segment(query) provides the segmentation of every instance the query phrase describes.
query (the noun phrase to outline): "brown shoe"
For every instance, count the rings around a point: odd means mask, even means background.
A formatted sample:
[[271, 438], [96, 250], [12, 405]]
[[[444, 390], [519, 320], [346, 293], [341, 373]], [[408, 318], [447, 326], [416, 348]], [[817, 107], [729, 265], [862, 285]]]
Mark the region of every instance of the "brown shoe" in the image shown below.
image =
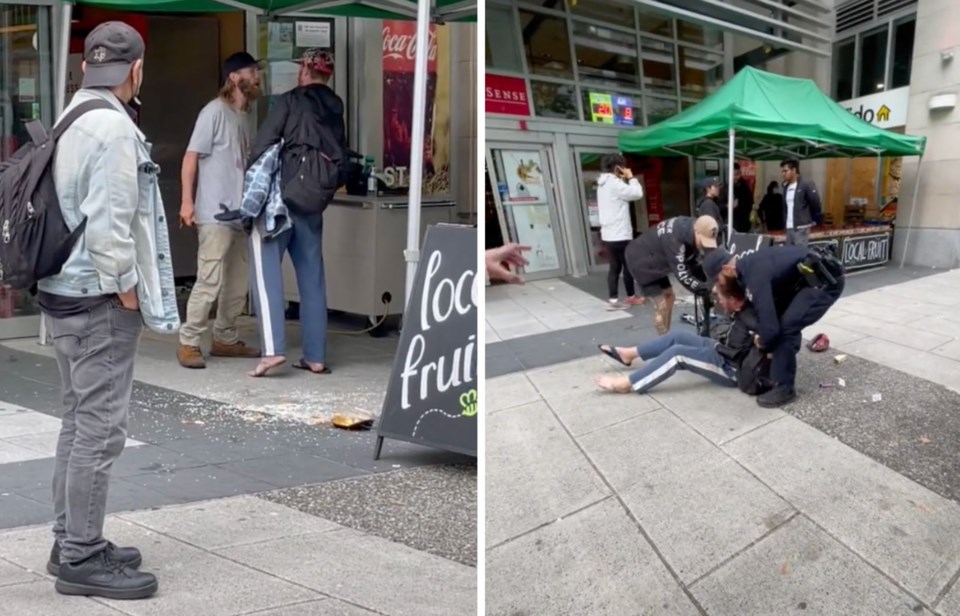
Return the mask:
[[232, 344], [228, 344], [220, 342], [214, 339], [212, 345], [210, 356], [230, 358], [259, 358], [261, 354], [260, 350], [253, 347], [249, 347], [242, 341], [238, 341]]
[[183, 367], [193, 369], [204, 369], [206, 366], [204, 358], [200, 348], [196, 346], [190, 346], [181, 344], [178, 349], [177, 356], [179, 362]]

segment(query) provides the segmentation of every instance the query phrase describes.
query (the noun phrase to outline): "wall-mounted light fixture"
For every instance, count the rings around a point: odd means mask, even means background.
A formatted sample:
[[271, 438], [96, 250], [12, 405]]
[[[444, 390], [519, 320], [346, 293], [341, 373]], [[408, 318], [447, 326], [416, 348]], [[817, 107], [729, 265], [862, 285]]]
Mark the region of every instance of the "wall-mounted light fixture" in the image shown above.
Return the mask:
[[931, 97], [928, 102], [928, 108], [931, 112], [938, 111], [943, 111], [953, 109], [956, 105], [957, 99], [957, 95], [953, 93], [947, 93], [945, 94], [938, 94]]
[[945, 64], [952, 61], [953, 57], [953, 48], [945, 50], [941, 50], [940, 55], [941, 62]]

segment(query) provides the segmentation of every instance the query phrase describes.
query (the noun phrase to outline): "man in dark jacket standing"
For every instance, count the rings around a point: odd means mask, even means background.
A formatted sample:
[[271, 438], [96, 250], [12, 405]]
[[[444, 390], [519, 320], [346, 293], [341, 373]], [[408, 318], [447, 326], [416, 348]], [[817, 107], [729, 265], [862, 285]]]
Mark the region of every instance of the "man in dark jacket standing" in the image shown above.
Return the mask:
[[[278, 97], [257, 136], [252, 149], [251, 164], [261, 157], [269, 148], [283, 140], [284, 144], [282, 176], [284, 180], [283, 197], [290, 210], [291, 229], [273, 240], [265, 239], [259, 222], [254, 225], [251, 236], [251, 266], [252, 292], [259, 317], [263, 344], [263, 359], [250, 376], [261, 377], [286, 362], [281, 259], [288, 250], [296, 273], [300, 300], [300, 315], [304, 356], [293, 366], [317, 374], [330, 374], [326, 361], [327, 311], [322, 245], [323, 213], [327, 203], [310, 204], [306, 207], [296, 207], [287, 199], [288, 173], [296, 170], [297, 158], [290, 159], [290, 153], [340, 160], [341, 170], [346, 161], [346, 138], [343, 100], [328, 86], [335, 64], [331, 53], [318, 49], [309, 49], [302, 55], [298, 87]], [[331, 134], [340, 152], [325, 152], [324, 134]], [[321, 179], [301, 177], [300, 181], [317, 183]]]
[[799, 163], [795, 158], [781, 162], [781, 172], [783, 179], [783, 190], [785, 205], [786, 235], [786, 244], [807, 247], [809, 241], [810, 228], [820, 222], [822, 214], [821, 201], [815, 184], [811, 181], [802, 179], [799, 172]]
[[739, 233], [750, 233], [751, 229], [751, 216], [754, 205], [754, 195], [749, 183], [742, 176], [739, 163], [734, 163], [734, 197], [735, 201], [733, 225], [735, 231]]

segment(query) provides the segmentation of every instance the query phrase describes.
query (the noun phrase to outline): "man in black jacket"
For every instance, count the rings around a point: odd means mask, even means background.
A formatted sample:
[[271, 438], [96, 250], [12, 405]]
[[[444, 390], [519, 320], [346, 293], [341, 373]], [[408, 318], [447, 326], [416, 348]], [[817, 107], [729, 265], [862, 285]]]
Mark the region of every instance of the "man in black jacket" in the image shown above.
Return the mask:
[[627, 376], [602, 375], [595, 378], [595, 383], [599, 389], [617, 393], [645, 393], [674, 375], [677, 370], [686, 370], [704, 377], [717, 384], [725, 386], [737, 386], [746, 391], [754, 391], [762, 385], [749, 381], [757, 378], [747, 360], [754, 345], [753, 341], [759, 322], [753, 308], [747, 301], [738, 286], [718, 284], [715, 289], [719, 305], [732, 319], [730, 327], [711, 338], [683, 331], [672, 332], [636, 346], [626, 347], [600, 346], [601, 352], [629, 368], [638, 358], [644, 361], [643, 367]]
[[751, 215], [753, 211], [754, 203], [754, 194], [748, 182], [742, 176], [739, 163], [734, 163], [734, 197], [735, 201], [733, 225], [735, 231], [739, 233], [750, 233], [751, 229]]
[[797, 367], [796, 356], [801, 347], [803, 329], [819, 321], [840, 296], [844, 287], [844, 269], [833, 257], [819, 255], [799, 246], [774, 246], [737, 258], [722, 250], [713, 251], [705, 257], [703, 266], [709, 280], [717, 279], [719, 284], [730, 286], [739, 285], [757, 311], [759, 326], [755, 342], [757, 347], [772, 354], [771, 377], [776, 385], [772, 390], [758, 397], [757, 401], [760, 406], [774, 408], [789, 403], [797, 397], [794, 387]]
[[662, 335], [668, 332], [671, 326], [672, 310], [676, 297], [669, 279], [670, 274], [674, 274], [681, 284], [692, 293], [708, 296], [710, 291], [704, 280], [696, 276], [700, 251], [715, 249], [717, 245], [718, 225], [711, 216], [702, 216], [696, 219], [689, 217], [678, 217], [669, 219], [648, 230], [629, 244], [625, 252], [626, 265], [643, 295], [652, 299], [655, 325], [658, 334]]
[[[251, 164], [261, 157], [269, 148], [283, 140], [282, 167], [283, 197], [290, 210], [292, 229], [267, 242], [258, 221], [253, 227], [251, 238], [253, 295], [260, 323], [264, 357], [250, 376], [261, 377], [286, 362], [281, 260], [285, 252], [289, 252], [296, 274], [300, 299], [300, 318], [304, 356], [293, 367], [317, 374], [330, 374], [326, 362], [327, 308], [322, 249], [323, 211], [327, 203], [311, 203], [304, 207], [296, 207], [288, 200], [289, 172], [296, 169], [297, 160], [289, 155], [315, 157], [313, 161], [323, 164], [318, 157], [339, 160], [341, 164], [341, 177], [347, 149], [343, 101], [328, 85], [334, 69], [334, 59], [328, 52], [313, 48], [302, 55], [298, 87], [278, 97], [273, 103], [267, 119], [259, 131], [252, 149]], [[306, 177], [301, 174], [297, 181], [318, 183], [322, 178]], [[325, 152], [332, 148], [339, 148], [339, 152]]]
[[783, 190], [785, 206], [786, 234], [786, 244], [807, 247], [809, 241], [810, 228], [821, 222], [822, 212], [821, 200], [815, 185], [812, 181], [801, 179], [799, 171], [799, 162], [792, 158], [781, 163], [781, 172], [783, 179]]

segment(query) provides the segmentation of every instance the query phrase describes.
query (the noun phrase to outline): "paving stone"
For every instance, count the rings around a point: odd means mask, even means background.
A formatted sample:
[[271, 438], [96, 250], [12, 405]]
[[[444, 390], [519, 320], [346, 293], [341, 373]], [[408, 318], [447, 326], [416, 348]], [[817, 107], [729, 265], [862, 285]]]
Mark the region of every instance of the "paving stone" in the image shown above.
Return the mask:
[[47, 432], [59, 431], [61, 424], [60, 420], [45, 414], [36, 412], [8, 414], [0, 417], [0, 439], [8, 439], [25, 435]]
[[212, 551], [231, 546], [250, 544], [313, 533], [319, 533], [341, 528], [334, 523], [252, 496], [237, 497], [178, 506], [165, 507], [161, 510], [121, 514], [122, 519], [140, 525], [203, 549]]
[[[15, 584], [19, 584], [38, 581], [43, 579], [34, 573], [4, 560], [0, 560], [0, 587], [9, 586]], [[4, 591], [0, 591], [1, 597]]]
[[903, 345], [868, 337], [848, 345], [844, 348], [846, 352], [880, 364], [893, 367], [906, 373], [938, 383], [960, 393], [960, 362], [930, 353], [913, 349]]
[[373, 616], [377, 613], [369, 610], [334, 599], [323, 599], [321, 600], [253, 612], [245, 612], [242, 616]]
[[960, 615], [960, 583], [955, 583], [937, 606], [937, 611], [944, 616], [953, 616]]
[[513, 616], [523, 614], [582, 614], [599, 615], [660, 614], [675, 616], [698, 613], [627, 514], [615, 499], [609, 498], [604, 501], [488, 551], [486, 569], [486, 613], [491, 616]]
[[298, 453], [287, 455], [275, 456], [254, 460], [248, 460], [218, 465], [218, 467], [280, 487], [290, 487], [341, 479], [366, 474], [364, 471], [304, 453]]
[[196, 467], [163, 474], [151, 474], [127, 477], [123, 480], [158, 492], [185, 502], [266, 491], [278, 487], [273, 485], [213, 466]]
[[292, 448], [285, 445], [281, 436], [270, 434], [261, 434], [251, 431], [246, 434], [226, 434], [211, 438], [205, 436], [165, 441], [159, 445], [166, 449], [181, 453], [209, 464], [218, 464], [294, 453]]
[[934, 600], [960, 568], [960, 505], [943, 498], [792, 417], [787, 417], [725, 445], [725, 449], [741, 463], [833, 536], [928, 603]]
[[224, 549], [218, 553], [341, 600], [394, 616], [445, 616], [474, 614], [477, 602], [477, 570], [379, 538], [346, 529], [326, 533], [302, 536], [295, 542], [283, 540]]
[[[185, 502], [185, 499], [163, 494], [154, 490], [130, 483], [121, 478], [111, 478], [108, 491], [107, 506], [107, 513], [137, 510], [150, 509], [165, 505]], [[52, 512], [52, 487], [49, 481], [44, 486], [31, 490], [24, 490], [17, 493], [42, 504], [48, 512]], [[48, 513], [44, 520], [52, 517], [52, 513]]]
[[564, 392], [560, 390], [552, 390], [546, 401], [570, 432], [576, 437], [605, 428], [659, 409], [660, 406], [656, 400], [646, 395], [618, 395], [600, 391], [595, 388], [588, 389], [578, 388], [577, 390]]
[[0, 528], [12, 528], [46, 522], [52, 520], [53, 514], [52, 508], [48, 506], [15, 493], [3, 492], [0, 496]]
[[492, 546], [598, 501], [610, 492], [544, 402], [539, 402], [504, 411], [488, 417], [486, 421], [486, 537], [488, 546]]
[[18, 616], [47, 616], [68, 614], [72, 616], [122, 616], [127, 613], [88, 598], [61, 595], [55, 591], [52, 580], [41, 580], [34, 582], [6, 586], [0, 589], [0, 599], [3, 605], [3, 613]]
[[[7, 440], [0, 440], [0, 465], [9, 464], [44, 458], [47, 456], [35, 450], [21, 446]], [[3, 417], [0, 417], [1, 422]]]
[[540, 400], [540, 395], [524, 374], [520, 373], [493, 379], [487, 378], [485, 385], [485, 389], [487, 400], [484, 407], [487, 414], [506, 409], [531, 403]]
[[838, 542], [803, 517], [798, 517], [693, 586], [692, 592], [709, 614], [719, 616], [739, 616], [801, 613], [858, 616], [932, 614], [920, 604]]
[[670, 413], [659, 411], [583, 437], [579, 441], [600, 470], [619, 491], [622, 498], [682, 580], [690, 583], [783, 522], [793, 513], [793, 508], [713, 445], [704, 439]]
[[154, 445], [145, 445], [138, 447], [125, 449], [115, 463], [111, 471], [111, 477], [129, 477], [151, 473], [164, 474], [208, 464], [208, 462], [183, 453]]
[[911, 327], [903, 324], [888, 323], [860, 314], [855, 314], [829, 320], [831, 324], [842, 328], [899, 344], [922, 351], [930, 351], [951, 341], [953, 337]]

